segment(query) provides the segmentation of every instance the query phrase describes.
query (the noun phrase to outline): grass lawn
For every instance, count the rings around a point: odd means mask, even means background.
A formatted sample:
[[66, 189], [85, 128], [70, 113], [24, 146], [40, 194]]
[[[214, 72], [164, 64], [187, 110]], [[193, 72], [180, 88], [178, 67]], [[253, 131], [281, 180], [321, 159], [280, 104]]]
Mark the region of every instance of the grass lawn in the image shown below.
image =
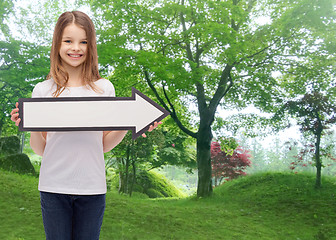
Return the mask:
[[[277, 239], [281, 240], [288, 239], [302, 240], [315, 239], [336, 239], [336, 178], [324, 178], [322, 190], [314, 190], [314, 176], [301, 174], [269, 173], [264, 173], [245, 177], [229, 182], [215, 189], [213, 197], [204, 199], [198, 199], [194, 197], [182, 199], [149, 199], [131, 198], [112, 192], [107, 193], [107, 205], [100, 239], [110, 240], [115, 239], [205, 239], [209, 240], [216, 239], [265, 239], [270, 240]], [[15, 239], [34, 240], [45, 239], [43, 229], [37, 186], [38, 178], [0, 171], [0, 239]]]

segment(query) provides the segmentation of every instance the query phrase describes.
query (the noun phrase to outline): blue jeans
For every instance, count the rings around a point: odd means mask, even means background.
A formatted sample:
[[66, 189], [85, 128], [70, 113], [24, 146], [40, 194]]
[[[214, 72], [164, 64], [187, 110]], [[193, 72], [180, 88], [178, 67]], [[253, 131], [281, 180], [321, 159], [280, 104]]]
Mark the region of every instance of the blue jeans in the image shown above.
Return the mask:
[[105, 194], [99, 195], [74, 195], [40, 192], [43, 223], [47, 240], [99, 240], [100, 231], [103, 220], [104, 211], [105, 209]]

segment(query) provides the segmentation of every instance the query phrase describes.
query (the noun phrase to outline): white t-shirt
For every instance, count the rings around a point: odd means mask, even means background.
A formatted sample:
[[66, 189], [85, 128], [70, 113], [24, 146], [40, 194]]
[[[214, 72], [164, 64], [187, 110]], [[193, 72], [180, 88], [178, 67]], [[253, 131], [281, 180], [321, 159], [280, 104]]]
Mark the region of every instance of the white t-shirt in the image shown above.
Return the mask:
[[[102, 194], [106, 194], [106, 189], [105, 166], [103, 150], [103, 131], [75, 131], [73, 132], [47, 132], [46, 144], [42, 159], [39, 180], [39, 191], [51, 192], [55, 193], [85, 195]], [[70, 87], [64, 90], [59, 97], [77, 97], [100, 96], [115, 96], [115, 91], [111, 82], [105, 79], [100, 79], [94, 83], [102, 92], [96, 92], [90, 88], [85, 86], [77, 87]], [[37, 84], [33, 90], [32, 97], [52, 97], [52, 93], [56, 90], [56, 85], [52, 79], [50, 79]]]

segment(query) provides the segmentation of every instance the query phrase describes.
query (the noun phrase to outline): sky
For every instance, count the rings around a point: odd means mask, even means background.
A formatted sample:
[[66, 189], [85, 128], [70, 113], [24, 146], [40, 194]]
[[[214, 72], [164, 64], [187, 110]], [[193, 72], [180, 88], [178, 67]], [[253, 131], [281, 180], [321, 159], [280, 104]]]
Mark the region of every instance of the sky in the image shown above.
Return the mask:
[[[297, 141], [301, 139], [302, 135], [300, 132], [299, 127], [295, 122], [293, 119], [291, 122], [292, 126], [289, 128], [284, 129], [278, 132], [262, 137], [257, 137], [257, 140], [266, 148], [271, 147], [273, 142], [274, 143], [276, 140], [280, 140], [281, 145], [282, 144], [291, 139]], [[240, 111], [236, 110], [231, 110], [229, 111], [221, 109], [218, 110], [218, 116], [222, 117], [223, 118], [228, 117], [228, 116], [240, 113], [243, 114], [256, 114], [265, 117], [270, 117], [269, 114], [265, 113], [261, 113], [258, 109], [252, 106], [250, 106]], [[236, 136], [231, 136], [234, 137]], [[235, 139], [238, 140], [240, 139]]]

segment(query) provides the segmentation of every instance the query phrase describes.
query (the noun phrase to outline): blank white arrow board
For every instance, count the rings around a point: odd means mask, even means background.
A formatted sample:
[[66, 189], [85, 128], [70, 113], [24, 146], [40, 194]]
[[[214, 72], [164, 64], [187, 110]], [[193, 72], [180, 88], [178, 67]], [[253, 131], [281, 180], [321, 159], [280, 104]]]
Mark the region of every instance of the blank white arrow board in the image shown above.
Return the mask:
[[57, 98], [19, 98], [19, 112], [21, 120], [19, 127], [19, 131], [84, 131], [129, 130], [133, 130], [133, 140], [148, 130], [149, 126], [156, 121], [160, 121], [170, 113], [135, 88], [132, 88], [132, 97], [81, 97], [75, 98], [71, 97]]

